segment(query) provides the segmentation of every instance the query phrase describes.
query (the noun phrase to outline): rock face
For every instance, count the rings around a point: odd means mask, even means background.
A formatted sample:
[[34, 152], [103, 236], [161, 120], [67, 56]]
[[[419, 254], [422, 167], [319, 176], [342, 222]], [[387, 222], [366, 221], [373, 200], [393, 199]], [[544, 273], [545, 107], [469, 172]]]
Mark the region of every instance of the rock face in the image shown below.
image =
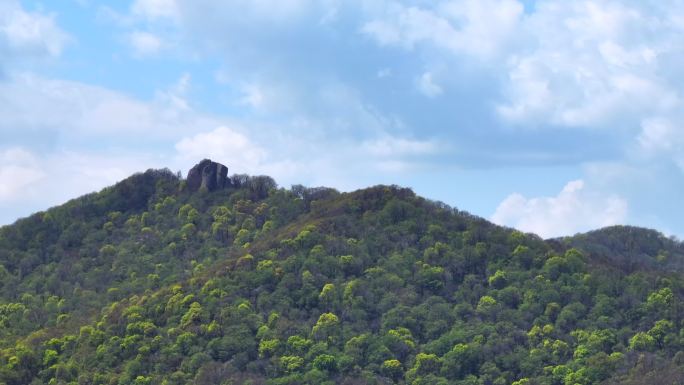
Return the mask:
[[190, 169], [187, 176], [187, 188], [191, 191], [197, 191], [201, 189], [207, 191], [212, 191], [224, 188], [230, 185], [230, 180], [227, 176], [228, 168], [222, 164], [214, 162], [208, 159], [205, 159]]

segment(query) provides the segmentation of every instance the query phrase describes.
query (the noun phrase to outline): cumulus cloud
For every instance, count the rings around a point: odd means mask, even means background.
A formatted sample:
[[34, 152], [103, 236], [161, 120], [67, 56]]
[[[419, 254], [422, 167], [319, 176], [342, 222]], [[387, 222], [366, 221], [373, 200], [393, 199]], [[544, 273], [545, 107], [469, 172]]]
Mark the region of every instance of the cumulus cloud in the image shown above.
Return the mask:
[[441, 2], [432, 8], [403, 5], [397, 2], [388, 6], [383, 14], [372, 16], [372, 19], [363, 25], [362, 31], [382, 45], [393, 45], [412, 50], [416, 45], [426, 43], [453, 53], [489, 57], [496, 54], [502, 45], [512, 37], [511, 33], [516, 27], [523, 12], [523, 5], [514, 0], [461, 0]]
[[[380, 181], [375, 177], [381, 171], [385, 178], [409, 169], [423, 157], [436, 153], [440, 149], [436, 142], [396, 135], [384, 130], [388, 127], [396, 127], [398, 123], [364, 105], [352, 91], [344, 87], [324, 89], [315, 97], [327, 100], [326, 106], [335, 106], [334, 115], [350, 115], [353, 121], [337, 121], [335, 130], [346, 130], [349, 125], [357, 124], [368, 128], [369, 133], [355, 139], [348, 137], [341, 139], [336, 133], [325, 129], [328, 121], [313, 114], [304, 118], [272, 124], [249, 121], [241, 122], [224, 116], [218, 117], [195, 111], [187, 100], [187, 93], [191, 85], [191, 76], [184, 75], [166, 89], [158, 90], [152, 100], [142, 100], [116, 91], [79, 82], [45, 78], [29, 74], [12, 75], [0, 85], [0, 115], [0, 133], [3, 143], [15, 143], [11, 149], [0, 147], [3, 152], [0, 174], [5, 181], [0, 192], [4, 203], [0, 222], [6, 222], [21, 215], [106, 186], [134, 172], [153, 167], [167, 167], [185, 170], [200, 159], [208, 157], [225, 163], [235, 172], [271, 175], [283, 183], [327, 184], [340, 188], [355, 188]], [[51, 190], [49, 196], [40, 193], [47, 186], [60, 186]], [[16, 212], [18, 205], [27, 211]]]
[[642, 5], [630, 2], [550, 1], [536, 4], [535, 11], [524, 19], [519, 32], [523, 37], [527, 48], [510, 54], [504, 70], [509, 74], [504, 86], [506, 101], [499, 105], [498, 111], [504, 119], [517, 123], [543, 125], [577, 126], [606, 129], [640, 120], [647, 115], [664, 113], [680, 106], [678, 92], [668, 77], [682, 75], [681, 71], [667, 73], [662, 70], [669, 57], [681, 49], [682, 29], [670, 22], [668, 14], [662, 14], [660, 6], [647, 1]]
[[[442, 63], [454, 57], [477, 60], [490, 74], [500, 79], [484, 101], [494, 106], [493, 112], [506, 124], [529, 128], [561, 127], [618, 131], [620, 135], [632, 135], [639, 130], [638, 122], [656, 117], [666, 118], [684, 106], [679, 85], [684, 72], [675, 62], [681, 59], [684, 24], [679, 16], [684, 10], [684, 5], [670, 1], [621, 2], [615, 1], [568, 1], [554, 0], [537, 2], [525, 13], [521, 1], [511, 0], [503, 1], [490, 0], [486, 1], [449, 1], [432, 4], [423, 3], [389, 2], [366, 15], [370, 19], [363, 24], [361, 31], [382, 46], [394, 46], [421, 53], [415, 60]], [[418, 76], [420, 88], [427, 95], [436, 95], [438, 88], [431, 87], [429, 72]], [[461, 73], [451, 71], [457, 80]], [[439, 90], [449, 91], [441, 84]]]
[[526, 232], [532, 232], [546, 238], [551, 237], [570, 235], [579, 232], [606, 226], [623, 223], [627, 215], [627, 202], [622, 198], [615, 196], [607, 196], [586, 190], [584, 180], [576, 180], [567, 183], [560, 193], [554, 197], [527, 198], [521, 194], [515, 193], [510, 195], [500, 203], [495, 212], [490, 218], [494, 223], [513, 227]]
[[4, 181], [0, 186], [0, 225], [7, 224], [16, 219], [61, 203], [78, 196], [99, 190], [148, 167], [163, 167], [168, 165], [163, 161], [154, 157], [133, 153], [113, 153], [106, 151], [98, 154], [86, 151], [72, 151], [60, 150], [51, 152], [33, 151], [25, 147], [12, 147], [0, 151], [0, 177]]
[[180, 157], [191, 161], [205, 158], [209, 158], [227, 165], [238, 165], [242, 170], [254, 172], [259, 170], [266, 157], [266, 151], [253, 142], [244, 134], [232, 128], [222, 126], [208, 132], [199, 133], [193, 136], [184, 138], [176, 143], [175, 147]]
[[[0, 133], [0, 202], [0, 223], [6, 223], [16, 218], [109, 185], [135, 172], [154, 167], [186, 168], [196, 160], [188, 161], [174, 158], [169, 150], [179, 138], [229, 123], [229, 119], [219, 119], [194, 111], [182, 102], [183, 90], [187, 82], [182, 76], [178, 83], [163, 91], [153, 100], [142, 100], [114, 91], [73, 81], [47, 79], [33, 75], [12, 75], [4, 82], [0, 82]], [[141, 142], [148, 146], [141, 149]]]
[[[189, 80], [185, 77], [150, 101], [139, 100], [120, 93], [79, 83], [60, 80], [49, 80], [32, 76], [22, 76], [7, 83], [0, 83], [0, 99], [12, 102], [0, 104], [0, 135], [5, 143], [26, 143], [6, 148], [0, 147], [0, 218], [0, 224], [6, 224], [20, 217], [110, 185], [134, 173], [150, 168], [170, 167], [175, 170], [185, 170], [202, 158], [209, 157], [227, 163], [233, 171], [258, 173], [264, 170], [273, 171], [276, 177], [281, 173], [294, 172], [283, 159], [265, 164], [266, 151], [245, 134], [221, 124], [230, 124], [231, 120], [216, 118], [194, 111], [180, 101]], [[39, 143], [43, 138], [52, 138], [46, 143]], [[139, 148], [141, 142], [145, 142], [145, 147]], [[33, 112], [40, 109], [40, 115]]]

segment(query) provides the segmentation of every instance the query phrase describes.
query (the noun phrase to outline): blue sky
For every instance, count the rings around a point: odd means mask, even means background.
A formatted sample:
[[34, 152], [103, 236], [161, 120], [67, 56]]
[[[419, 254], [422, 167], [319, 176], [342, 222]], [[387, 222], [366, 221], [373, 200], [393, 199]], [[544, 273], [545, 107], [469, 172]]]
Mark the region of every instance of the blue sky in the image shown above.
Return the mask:
[[579, 1], [459, 0], [282, 0], [278, 1], [142, 0], [107, 2], [68, 0], [58, 2], [0, 0], [0, 225], [113, 183], [139, 170], [162, 167], [185, 171], [204, 156], [228, 165], [231, 173], [270, 174], [283, 186], [294, 184], [331, 186], [346, 191], [383, 182], [412, 187], [418, 193], [503, 224], [548, 237], [572, 234], [612, 224], [630, 224], [656, 228], [668, 235], [684, 236], [684, 208], [676, 203], [684, 190], [684, 135], [682, 131], [684, 71], [684, 3], [666, 0]]

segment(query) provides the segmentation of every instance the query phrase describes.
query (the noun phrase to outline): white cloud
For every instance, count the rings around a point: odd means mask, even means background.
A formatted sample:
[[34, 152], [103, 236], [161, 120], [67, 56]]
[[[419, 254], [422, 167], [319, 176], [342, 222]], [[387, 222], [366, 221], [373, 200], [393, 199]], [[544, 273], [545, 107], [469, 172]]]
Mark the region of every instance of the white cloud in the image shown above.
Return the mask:
[[[37, 12], [28, 12], [24, 10], [19, 2], [12, 0], [6, 0], [0, 3], [0, 53], [12, 56], [59, 56], [70, 37], [57, 25], [54, 19], [54, 15], [49, 15]], [[11, 58], [0, 58], [0, 62]]]
[[443, 93], [442, 87], [435, 83], [431, 72], [424, 72], [417, 81], [417, 86], [420, 92], [426, 96], [432, 98], [439, 96]]
[[[678, 63], [684, 44], [683, 5], [672, 1], [574, 1], [552, 0], [536, 3], [525, 14], [521, 1], [478, 1], [462, 0], [433, 3], [398, 1], [381, 2], [364, 15], [369, 19], [361, 26], [361, 32], [383, 46], [393, 46], [416, 52], [416, 60], [428, 67], [442, 66], [455, 58], [474, 60], [490, 76], [500, 79], [490, 94], [493, 110], [505, 123], [527, 128], [554, 127], [611, 130], [634, 137], [640, 121], [656, 117], [672, 119], [671, 114], [684, 108], [680, 85], [684, 72]], [[428, 96], [449, 90], [442, 86], [434, 87], [428, 72], [418, 76], [419, 87]], [[441, 71], [442, 84], [457, 84], [447, 71]], [[463, 76], [457, 71], [451, 76]]]
[[143, 31], [134, 31], [128, 35], [128, 40], [134, 51], [135, 55], [140, 56], [145, 56], [154, 55], [160, 52], [163, 48], [164, 44], [160, 37], [152, 33]]
[[[325, 184], [344, 189], [361, 187], [367, 184], [382, 182], [393, 183], [392, 175], [398, 175], [420, 164], [419, 157], [433, 154], [440, 149], [435, 142], [392, 135], [386, 129], [401, 126], [391, 118], [382, 115], [363, 103], [353, 91], [341, 85], [322, 89], [315, 97], [331, 109], [329, 114], [313, 115], [272, 124], [254, 122], [242, 123], [223, 117], [214, 117], [195, 111], [186, 100], [191, 78], [185, 75], [167, 89], [158, 91], [153, 100], [140, 100], [112, 90], [71, 81], [47, 79], [33, 75], [12, 75], [0, 85], [0, 115], [0, 134], [7, 143], [30, 143], [32, 153], [21, 158], [16, 151], [7, 154], [23, 161], [8, 164], [2, 171], [10, 182], [2, 187], [5, 204], [1, 209], [0, 223], [17, 217], [106, 186], [134, 172], [153, 167], [166, 167], [185, 170], [202, 158], [208, 157], [224, 163], [234, 172], [271, 175], [283, 183]], [[367, 133], [355, 139], [347, 138], [341, 139], [337, 132], [351, 125], [367, 128]], [[25, 193], [29, 191], [44, 191], [45, 186], [52, 186], [50, 195]], [[24, 212], [10, 211], [20, 200]], [[330, 116], [337, 117], [350, 116], [350, 121], [332, 120]]]
[[244, 95], [240, 102], [253, 108], [260, 108], [264, 105], [266, 97], [263, 88], [256, 84], [247, 84], [242, 87], [242, 90]]
[[483, 57], [490, 57], [497, 54], [504, 44], [508, 42], [515, 36], [513, 32], [517, 29], [524, 10], [523, 4], [516, 0], [460, 0], [441, 3], [440, 12], [461, 26], [455, 49]]
[[[173, 144], [178, 138], [215, 127], [222, 123], [231, 123], [226, 119], [217, 119], [194, 111], [182, 100], [190, 78], [182, 76], [178, 83], [159, 93], [155, 99], [148, 101], [139, 100], [115, 91], [71, 81], [47, 79], [33, 75], [24, 74], [10, 76], [0, 83], [0, 136], [3, 142], [0, 153], [0, 223], [7, 223], [13, 219], [104, 187], [132, 174], [153, 167], [173, 167], [184, 168], [188, 165], [172, 157]], [[142, 142], [146, 146], [140, 150]]]
[[681, 113], [664, 117], [646, 118], [641, 123], [641, 130], [636, 140], [638, 144], [637, 154], [651, 161], [663, 159], [670, 159], [684, 172], [684, 130], [682, 126], [683, 122]]
[[0, 151], [0, 177], [3, 182], [0, 186], [0, 225], [7, 224], [20, 217], [29, 215], [33, 212], [44, 210], [49, 207], [63, 203], [70, 199], [101, 189], [125, 178], [136, 172], [152, 167], [164, 167], [169, 165], [162, 160], [138, 154], [107, 153], [78, 152], [68, 151], [44, 152], [32, 151], [22, 147], [14, 147]]
[[133, 15], [144, 17], [150, 20], [167, 19], [177, 19], [179, 16], [179, 10], [175, 0], [135, 0], [131, 7]]
[[[238, 134], [228, 135], [226, 129], [214, 130], [214, 136], [195, 134], [209, 131], [223, 124], [232, 124], [229, 118], [216, 118], [193, 110], [185, 100], [191, 77], [185, 75], [167, 89], [158, 91], [154, 100], [142, 100], [104, 88], [71, 81], [48, 79], [28, 74], [10, 76], [0, 83], [0, 130], [0, 181], [0, 224], [7, 223], [17, 218], [107, 186], [136, 172], [152, 168], [168, 167], [185, 170], [204, 156], [220, 157], [229, 161], [243, 163], [248, 167], [261, 161], [262, 153], [245, 137]], [[174, 145], [180, 140], [179, 148], [186, 151], [187, 157], [179, 157], [174, 152]], [[237, 152], [229, 157], [223, 156], [229, 148]], [[208, 153], [202, 153], [201, 148], [212, 148]]]
[[19, 147], [15, 147], [0, 151], [0, 180], [4, 182], [0, 184], [0, 202], [15, 200], [23, 197], [27, 192], [28, 187], [39, 181], [45, 177], [45, 173], [38, 167], [38, 162], [34, 155], [24, 149]]
[[176, 143], [175, 147], [180, 157], [187, 160], [196, 160], [205, 158], [209, 158], [230, 166], [235, 165], [241, 169], [250, 172], [254, 172], [259, 170], [266, 157], [266, 151], [253, 142], [244, 134], [232, 128], [222, 126], [208, 132], [199, 133], [191, 137], [186, 137]]
[[[636, 154], [635, 158], [609, 162], [597, 162], [586, 165], [585, 170], [586, 181], [592, 186], [592, 190], [609, 191], [619, 191], [621, 196], [629, 201], [629, 223], [656, 229], [671, 234], [676, 234], [681, 237], [684, 233], [684, 223], [680, 220], [684, 215], [684, 208], [674, 202], [679, 202], [681, 198], [681, 191], [684, 191], [684, 164], [676, 159], [683, 159], [680, 152], [674, 154], [676, 146], [682, 146], [680, 141], [674, 145], [671, 150], [659, 150], [649, 151], [645, 155], [636, 149], [632, 152]], [[670, 157], [674, 157], [675, 161], [671, 161]]]
[[500, 203], [491, 219], [494, 223], [513, 227], [528, 232], [532, 232], [546, 238], [551, 237], [570, 235], [583, 231], [623, 223], [627, 216], [627, 203], [623, 198], [595, 193], [586, 190], [584, 181], [576, 180], [568, 183], [558, 195], [554, 197], [527, 198], [521, 194], [515, 193], [510, 195]]
[[653, 119], [647, 119], [642, 122], [642, 132], [638, 137], [638, 141], [642, 148], [648, 152], [665, 150], [668, 151], [672, 149], [676, 144], [673, 139], [675, 139], [678, 133], [671, 121], [660, 118], [655, 118]]
[[426, 43], [452, 53], [473, 55], [480, 57], [490, 57], [498, 54], [501, 47], [513, 36], [511, 32], [515, 30], [523, 11], [523, 7], [517, 0], [461, 0], [442, 2], [433, 8], [410, 6], [394, 3], [387, 7], [384, 14], [378, 15], [364, 24], [361, 30], [382, 45], [392, 45], [412, 49], [417, 45]]
[[638, 5], [630, 2], [558, 1], [554, 0], [537, 4], [534, 12], [525, 18], [518, 31], [526, 47], [513, 52], [502, 69], [509, 74], [504, 90], [505, 100], [497, 109], [504, 119], [521, 124], [566, 126], [571, 127], [612, 128], [640, 120], [645, 116], [662, 113], [679, 107], [678, 89], [666, 78], [673, 75], [662, 72], [663, 58], [681, 49], [681, 29], [673, 26], [654, 4]]
[[0, 82], [0, 115], [4, 117], [0, 122], [0, 132], [20, 135], [22, 130], [41, 130], [59, 133], [61, 139], [67, 141], [77, 139], [81, 141], [98, 137], [111, 136], [113, 140], [134, 139], [129, 135], [136, 134], [136, 140], [144, 138], [158, 141], [176, 137], [181, 133], [200, 131], [220, 124], [217, 119], [193, 111], [184, 99], [184, 93], [190, 77], [184, 76], [168, 90], [158, 92], [157, 98], [151, 101], [142, 101], [121, 93], [104, 88], [72, 81], [48, 79], [28, 74], [11, 76], [6, 82]]

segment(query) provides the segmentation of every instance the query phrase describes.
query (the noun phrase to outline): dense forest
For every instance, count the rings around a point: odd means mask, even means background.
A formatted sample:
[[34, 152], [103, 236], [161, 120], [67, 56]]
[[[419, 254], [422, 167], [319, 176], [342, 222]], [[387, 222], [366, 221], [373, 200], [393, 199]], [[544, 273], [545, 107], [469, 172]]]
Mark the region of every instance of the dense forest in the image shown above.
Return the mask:
[[441, 203], [418, 197], [408, 188], [377, 186], [344, 194], [329, 188], [279, 187], [270, 177], [233, 175], [222, 189], [188, 189], [188, 181], [167, 170], [149, 170], [102, 190], [0, 228], [0, 384], [136, 384], [417, 384], [504, 385], [675, 384], [684, 383], [684, 245], [653, 230], [619, 226], [566, 238], [548, 240], [495, 225]]

